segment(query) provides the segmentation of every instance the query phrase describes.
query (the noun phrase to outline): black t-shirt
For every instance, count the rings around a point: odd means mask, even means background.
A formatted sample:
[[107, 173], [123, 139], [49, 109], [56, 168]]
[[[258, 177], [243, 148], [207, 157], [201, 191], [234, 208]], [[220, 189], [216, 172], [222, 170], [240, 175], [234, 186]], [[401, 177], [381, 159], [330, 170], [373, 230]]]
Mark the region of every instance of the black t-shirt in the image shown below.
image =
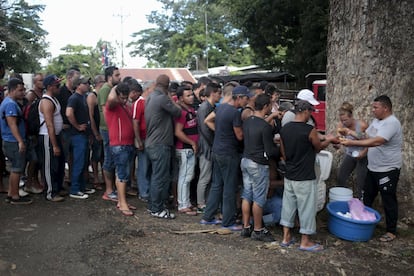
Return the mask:
[[239, 143], [236, 137], [234, 132], [233, 127], [242, 127], [241, 115], [239, 111], [233, 106], [226, 103], [225, 104], [221, 104], [216, 108], [215, 129], [215, 133], [212, 151], [217, 154], [221, 155], [232, 154], [238, 153]]
[[78, 93], [73, 93], [69, 98], [67, 102], [67, 107], [69, 107], [73, 108], [76, 121], [79, 125], [84, 124], [88, 124], [88, 127], [87, 131], [79, 131], [71, 125], [70, 132], [72, 135], [81, 134], [89, 134], [90, 126], [90, 124], [88, 108], [85, 95], [82, 95]]
[[272, 128], [264, 119], [254, 116], [250, 116], [243, 122], [243, 126], [244, 148], [243, 157], [250, 159], [257, 163], [265, 165], [269, 165], [269, 159], [275, 157], [277, 153], [276, 147], [273, 142]]
[[58, 96], [56, 97], [59, 102], [61, 106], [61, 113], [63, 120], [63, 124], [67, 124], [68, 125], [70, 124], [66, 116], [66, 109], [69, 97], [73, 94], [67, 87], [68, 86], [64, 85], [60, 88], [60, 92]]
[[314, 167], [315, 163], [316, 154], [312, 144], [309, 138], [310, 133], [314, 127], [310, 125], [302, 122], [290, 122], [282, 128], [280, 133], [285, 152], [286, 162], [286, 172], [285, 177], [290, 180], [298, 181], [311, 180], [316, 179], [315, 171]]

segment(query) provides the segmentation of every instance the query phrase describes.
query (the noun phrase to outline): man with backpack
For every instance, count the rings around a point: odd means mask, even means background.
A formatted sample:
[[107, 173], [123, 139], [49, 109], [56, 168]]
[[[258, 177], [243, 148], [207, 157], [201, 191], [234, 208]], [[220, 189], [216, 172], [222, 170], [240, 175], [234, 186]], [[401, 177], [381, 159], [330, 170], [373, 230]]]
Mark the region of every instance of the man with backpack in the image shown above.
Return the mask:
[[44, 190], [39, 180], [39, 176], [40, 164], [38, 158], [40, 151], [38, 143], [38, 131], [32, 131], [31, 126], [33, 126], [31, 119], [29, 117], [31, 108], [37, 116], [38, 107], [40, 99], [43, 95], [44, 89], [43, 80], [44, 82], [44, 77], [42, 73], [36, 73], [33, 78], [33, 89], [29, 90], [26, 94], [27, 104], [23, 107], [23, 111], [26, 123], [27, 139], [27, 147], [26, 158], [28, 163], [27, 170], [27, 181], [25, 185], [25, 191], [30, 193], [37, 194], [41, 193]]
[[65, 198], [59, 195], [63, 185], [65, 161], [61, 142], [60, 133], [63, 127], [63, 119], [61, 115], [61, 107], [56, 97], [59, 93], [60, 84], [61, 80], [55, 75], [48, 75], [43, 82], [46, 91], [40, 100], [38, 113], [40, 126], [39, 133], [40, 158], [42, 166], [42, 174], [44, 177], [46, 192], [46, 199], [52, 202], [61, 202]]

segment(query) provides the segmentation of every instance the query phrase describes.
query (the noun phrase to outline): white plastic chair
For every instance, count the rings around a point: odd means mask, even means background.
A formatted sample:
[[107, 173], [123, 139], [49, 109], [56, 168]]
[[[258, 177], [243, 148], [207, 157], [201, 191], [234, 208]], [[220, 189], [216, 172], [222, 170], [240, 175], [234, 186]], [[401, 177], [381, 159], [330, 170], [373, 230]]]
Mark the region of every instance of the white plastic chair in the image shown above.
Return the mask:
[[316, 155], [315, 170], [317, 177], [317, 212], [321, 211], [324, 207], [326, 200], [326, 185], [325, 181], [329, 178], [331, 170], [333, 157], [332, 153], [326, 150], [322, 150]]

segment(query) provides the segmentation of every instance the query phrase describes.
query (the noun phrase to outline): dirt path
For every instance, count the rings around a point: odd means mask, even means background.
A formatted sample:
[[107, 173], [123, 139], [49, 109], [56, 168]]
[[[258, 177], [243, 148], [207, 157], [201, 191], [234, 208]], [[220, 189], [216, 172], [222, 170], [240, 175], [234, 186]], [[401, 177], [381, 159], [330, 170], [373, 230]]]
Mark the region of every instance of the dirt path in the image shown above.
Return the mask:
[[[323, 210], [318, 217], [318, 234], [315, 238], [326, 246], [326, 250], [319, 253], [300, 252], [297, 248], [297, 244], [285, 250], [278, 245], [281, 239], [281, 227], [270, 228], [278, 241], [274, 244], [267, 244], [242, 238], [237, 234], [222, 235], [207, 233], [185, 234], [174, 234], [170, 230], [193, 230], [219, 227], [213, 226], [202, 226], [198, 224], [200, 216], [192, 217], [180, 215], [174, 220], [164, 220], [152, 218], [147, 214], [144, 204], [134, 198], [130, 198], [131, 204], [135, 204], [138, 208], [134, 217], [123, 217], [113, 203], [100, 200], [101, 191], [84, 201], [67, 198], [63, 203], [51, 203], [38, 196], [33, 196], [34, 204], [27, 206], [14, 206], [4, 202], [5, 195], [0, 195], [0, 275], [243, 275], [289, 275], [293, 274], [338, 275], [405, 275], [414, 269], [414, 241], [412, 228], [402, 230], [398, 239], [392, 243], [384, 244], [374, 239], [365, 243], [353, 243], [338, 239], [328, 233], [326, 225], [326, 214]], [[382, 222], [377, 228], [375, 235], [377, 237], [384, 231]]]

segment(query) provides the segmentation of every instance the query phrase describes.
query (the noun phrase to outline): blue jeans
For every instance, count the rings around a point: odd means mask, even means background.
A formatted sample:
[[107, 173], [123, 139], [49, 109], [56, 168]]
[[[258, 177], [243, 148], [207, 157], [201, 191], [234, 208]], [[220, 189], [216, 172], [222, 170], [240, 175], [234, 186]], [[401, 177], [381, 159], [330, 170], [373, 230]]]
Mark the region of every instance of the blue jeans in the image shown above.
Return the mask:
[[84, 170], [85, 170], [89, 153], [88, 142], [88, 137], [82, 134], [79, 134], [71, 136], [71, 144], [73, 160], [72, 165], [71, 188], [71, 194], [75, 194], [81, 191], [81, 192], [85, 191], [86, 183], [84, 176]]
[[262, 208], [265, 204], [269, 185], [269, 166], [257, 163], [252, 160], [247, 158], [243, 158], [241, 162], [241, 168], [243, 176], [243, 187], [242, 198], [250, 202], [250, 203], [254, 202]]
[[212, 154], [213, 160], [213, 173], [212, 182], [203, 219], [207, 221], [214, 219], [214, 216], [222, 201], [222, 210], [223, 218], [222, 225], [225, 227], [233, 225], [235, 223], [236, 207], [236, 196], [239, 177], [238, 176], [240, 168], [240, 158], [238, 154], [228, 155], [219, 155], [214, 153]]
[[100, 133], [102, 137], [103, 141], [104, 155], [104, 162], [102, 166], [102, 169], [108, 172], [112, 173], [115, 167], [112, 154], [110, 149], [109, 140], [109, 135], [108, 130], [106, 130], [100, 129]]
[[148, 166], [148, 162], [149, 162], [147, 154], [145, 150], [139, 150], [138, 152], [137, 150], [138, 160], [138, 165], [136, 171], [137, 180], [137, 184], [139, 192], [139, 196], [142, 198], [148, 198], [149, 196], [149, 183]]
[[130, 171], [131, 159], [133, 155], [134, 147], [131, 145], [122, 145], [118, 146], [110, 146], [110, 148], [115, 166], [116, 170], [116, 175], [117, 179], [121, 182], [126, 183], [129, 181], [130, 177]]
[[172, 147], [165, 145], [154, 145], [146, 147], [145, 151], [146, 150], [151, 168], [150, 187], [149, 186], [150, 194], [150, 200], [149, 209], [153, 212], [159, 212], [164, 210], [164, 201], [168, 199], [168, 195], [171, 179], [171, 161]]
[[190, 183], [193, 178], [194, 174], [195, 166], [195, 155], [193, 149], [176, 149], [176, 155], [178, 162], [178, 177], [177, 192], [178, 210], [180, 210], [191, 207], [190, 196]]

